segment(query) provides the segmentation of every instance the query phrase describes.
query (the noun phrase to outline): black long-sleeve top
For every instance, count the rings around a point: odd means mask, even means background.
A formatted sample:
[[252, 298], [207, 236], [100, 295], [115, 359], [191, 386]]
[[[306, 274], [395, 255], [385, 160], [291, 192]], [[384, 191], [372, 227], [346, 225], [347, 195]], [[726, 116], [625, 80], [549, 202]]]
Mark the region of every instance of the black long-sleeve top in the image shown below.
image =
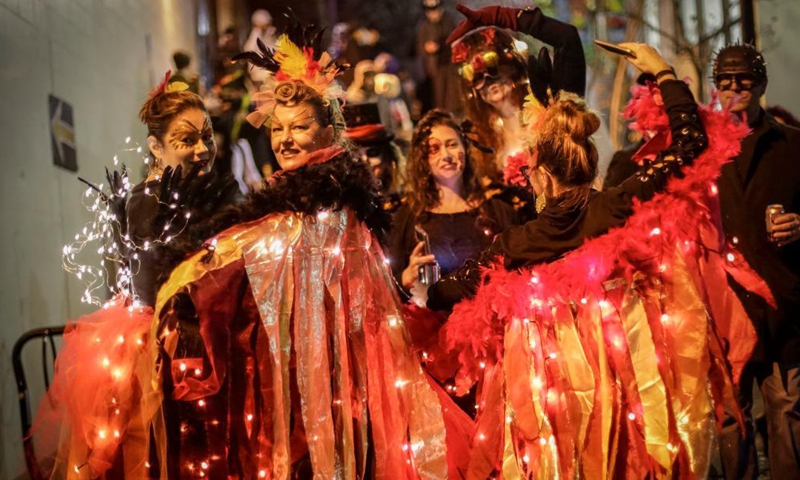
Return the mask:
[[[581, 96], [585, 96], [586, 82], [586, 61], [580, 36], [576, 26], [546, 16], [539, 7], [522, 11], [517, 20], [517, 31], [531, 36], [553, 47], [553, 66], [550, 87], [554, 93], [562, 90], [575, 93]], [[541, 82], [537, 75], [541, 72], [539, 62], [535, 55], [530, 55], [528, 63], [528, 73], [532, 88], [537, 95], [537, 87]]]
[[514, 225], [518, 224], [513, 208], [503, 201], [493, 198], [488, 200], [475, 209], [464, 212], [451, 214], [436, 214], [427, 212], [417, 216], [408, 205], [402, 206], [393, 217], [391, 231], [388, 239], [387, 252], [394, 275], [400, 285], [403, 271], [408, 267], [410, 254], [419, 242], [415, 230], [415, 226], [420, 226], [428, 233], [433, 253], [441, 267], [443, 274], [447, 274], [461, 266], [468, 258], [474, 258], [490, 245], [494, 236]]
[[619, 186], [601, 192], [592, 191], [585, 205], [568, 208], [559, 205], [557, 199], [548, 203], [537, 219], [528, 222], [522, 226], [512, 228], [499, 235], [492, 245], [482, 253], [477, 262], [469, 262], [455, 272], [444, 277], [428, 290], [428, 307], [435, 310], [449, 310], [462, 299], [474, 296], [480, 283], [480, 267], [501, 256], [505, 268], [519, 268], [552, 261], [579, 247], [587, 239], [602, 235], [612, 228], [622, 225], [632, 213], [633, 199], [647, 200], [664, 188], [669, 177], [679, 173], [682, 165], [690, 162], [706, 148], [707, 140], [703, 126], [697, 114], [697, 105], [686, 84], [675, 79], [660, 83], [661, 92], [669, 118], [673, 143], [652, 162], [645, 165], [640, 173], [631, 177]]

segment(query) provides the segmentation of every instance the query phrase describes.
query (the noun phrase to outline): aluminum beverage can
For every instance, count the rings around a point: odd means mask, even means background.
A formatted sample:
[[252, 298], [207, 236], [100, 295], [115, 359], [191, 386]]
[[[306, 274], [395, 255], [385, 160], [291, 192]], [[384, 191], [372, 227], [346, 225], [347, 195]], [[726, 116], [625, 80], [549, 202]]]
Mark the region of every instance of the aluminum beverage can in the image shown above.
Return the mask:
[[773, 219], [775, 215], [779, 215], [785, 213], [784, 207], [778, 204], [774, 204], [766, 206], [766, 211], [765, 218], [766, 228], [769, 240], [774, 241], [772, 234], [772, 230], [774, 226]]
[[418, 266], [419, 279], [420, 283], [424, 284], [429, 286], [434, 284], [439, 281], [440, 275], [440, 267], [438, 263], [430, 263], [422, 265]]

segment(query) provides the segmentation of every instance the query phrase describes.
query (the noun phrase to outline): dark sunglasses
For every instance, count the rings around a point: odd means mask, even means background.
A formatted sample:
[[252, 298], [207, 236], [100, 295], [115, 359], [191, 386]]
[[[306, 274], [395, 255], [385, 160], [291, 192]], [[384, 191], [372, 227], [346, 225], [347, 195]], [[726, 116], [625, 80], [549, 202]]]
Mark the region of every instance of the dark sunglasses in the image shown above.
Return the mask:
[[721, 74], [716, 76], [715, 81], [717, 88], [722, 91], [733, 90], [734, 81], [738, 85], [739, 89], [745, 91], [749, 91], [759, 84], [755, 76], [749, 73], [738, 73], [734, 74]]

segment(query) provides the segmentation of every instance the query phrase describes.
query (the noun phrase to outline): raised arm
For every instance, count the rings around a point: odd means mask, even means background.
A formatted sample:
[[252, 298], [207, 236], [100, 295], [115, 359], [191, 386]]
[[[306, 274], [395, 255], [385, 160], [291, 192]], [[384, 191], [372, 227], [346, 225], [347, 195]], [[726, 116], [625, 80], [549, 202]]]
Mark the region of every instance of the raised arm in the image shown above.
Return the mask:
[[689, 164], [707, 148], [708, 141], [704, 127], [699, 117], [697, 104], [687, 85], [676, 78], [674, 72], [653, 47], [643, 44], [625, 43], [619, 45], [633, 51], [637, 57], [627, 60], [641, 71], [655, 76], [658, 83], [669, 120], [671, 135], [671, 143], [666, 149], [658, 154], [654, 160], [645, 162], [638, 172], [620, 185], [621, 190], [627, 194], [645, 201], [664, 188], [668, 180], [672, 175], [680, 176], [682, 167]]
[[562, 90], [572, 92], [581, 96], [585, 95], [586, 81], [586, 62], [580, 37], [577, 28], [572, 25], [547, 16], [537, 7], [522, 9], [497, 6], [485, 7], [476, 11], [470, 9], [459, 3], [456, 8], [466, 17], [447, 39], [447, 43], [452, 43], [470, 30], [484, 26], [495, 26], [512, 30], [529, 35], [553, 47], [553, 61], [551, 65], [549, 54], [544, 48], [538, 55], [530, 55], [528, 62], [528, 73], [533, 92], [539, 97], [546, 94], [548, 87], [555, 93]]

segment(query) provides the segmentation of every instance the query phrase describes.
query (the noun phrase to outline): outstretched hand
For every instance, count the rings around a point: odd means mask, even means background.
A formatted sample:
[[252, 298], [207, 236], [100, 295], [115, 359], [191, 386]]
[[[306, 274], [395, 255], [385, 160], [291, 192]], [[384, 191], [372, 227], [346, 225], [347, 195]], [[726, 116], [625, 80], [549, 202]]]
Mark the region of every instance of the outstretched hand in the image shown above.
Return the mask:
[[635, 54], [635, 58], [625, 56], [624, 58], [643, 73], [654, 75], [665, 70], [669, 70], [670, 66], [661, 56], [655, 48], [647, 44], [627, 42], [618, 44], [619, 47], [625, 48], [630, 50]]
[[502, 7], [498, 5], [486, 7], [475, 11], [460, 3], [456, 5], [456, 9], [466, 17], [454, 30], [446, 39], [446, 44], [451, 44], [463, 36], [468, 32], [474, 29], [485, 26], [494, 26], [516, 30], [517, 28], [517, 16], [520, 10], [515, 8]]

